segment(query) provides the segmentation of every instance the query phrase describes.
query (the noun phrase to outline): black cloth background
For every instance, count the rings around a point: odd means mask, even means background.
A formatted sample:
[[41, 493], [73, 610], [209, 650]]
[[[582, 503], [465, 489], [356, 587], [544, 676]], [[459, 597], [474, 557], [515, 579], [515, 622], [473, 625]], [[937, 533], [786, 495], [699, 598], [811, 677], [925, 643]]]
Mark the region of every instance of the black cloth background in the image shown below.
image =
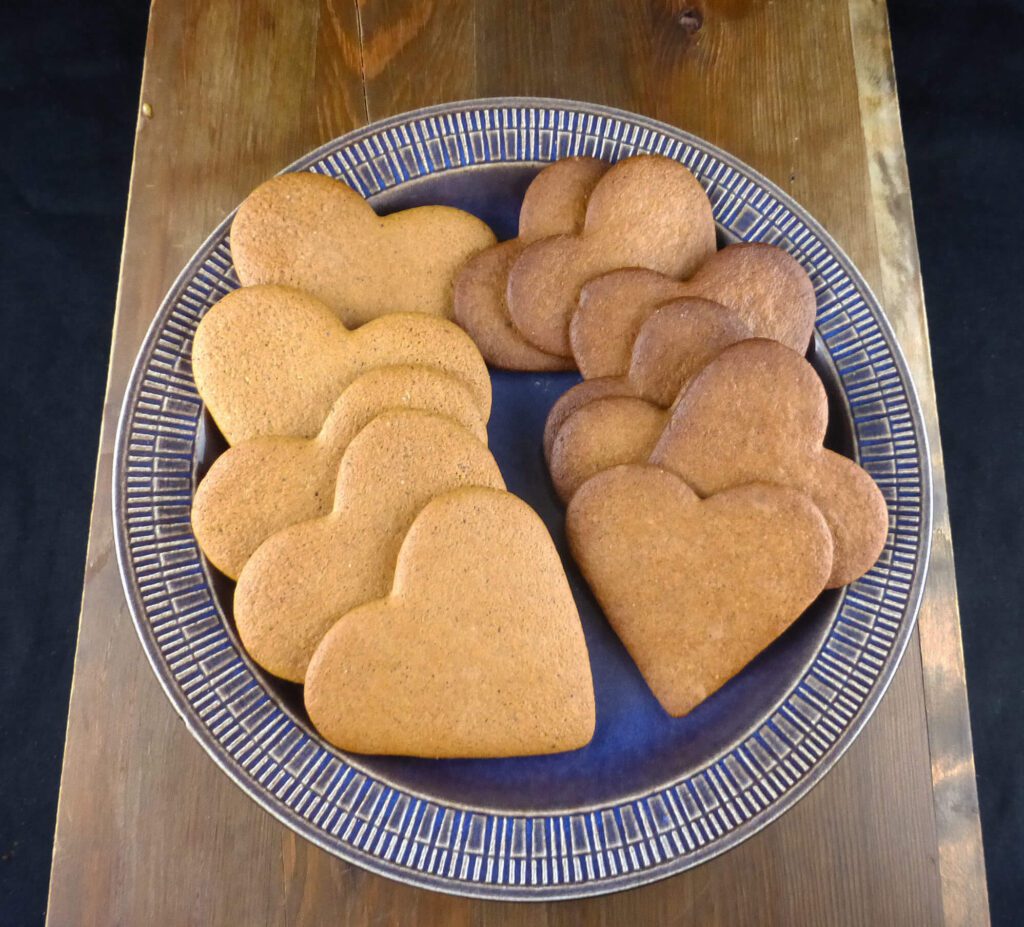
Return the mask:
[[[28, 7], [0, 4], [0, 361], [3, 389], [0, 443], [0, 924], [33, 925], [43, 921], [97, 446], [148, 10], [141, 0], [52, 1]], [[1016, 784], [1024, 774], [1024, 726], [1020, 721], [1024, 625], [1019, 616], [1024, 588], [1024, 483], [1019, 475], [1024, 442], [1024, 325], [1016, 274], [1023, 269], [1016, 229], [1024, 208], [1020, 173], [1024, 152], [1024, 0], [945, 5], [923, 0], [893, 0], [890, 11], [898, 81], [929, 315], [953, 528], [979, 785], [994, 924], [1015, 925], [1024, 906], [1024, 800]]]

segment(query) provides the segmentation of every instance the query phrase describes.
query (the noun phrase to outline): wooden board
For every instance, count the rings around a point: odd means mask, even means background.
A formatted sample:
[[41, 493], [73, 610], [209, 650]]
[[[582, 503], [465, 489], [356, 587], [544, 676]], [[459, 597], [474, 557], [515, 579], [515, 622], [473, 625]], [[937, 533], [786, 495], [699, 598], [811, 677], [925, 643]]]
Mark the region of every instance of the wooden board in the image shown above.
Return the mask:
[[[985, 924], [988, 917], [944, 481], [923, 301], [884, 4], [873, 0], [516, 0], [192, 0], [155, 0], [151, 16], [69, 720], [48, 913], [49, 924], [289, 925], [391, 923], [488, 924], [860, 925]], [[778, 183], [822, 221], [861, 268], [892, 318], [921, 393], [935, 464], [935, 546], [921, 625], [887, 696], [855, 745], [818, 787], [780, 820], [732, 852], [689, 873], [634, 891], [592, 900], [529, 905], [461, 900], [393, 883], [343, 863], [294, 836], [234, 787], [189, 735], [157, 685], [130, 624], [113, 553], [109, 487], [114, 429], [130, 365], [163, 293], [204, 236], [254, 185], [306, 151], [371, 119], [449, 99], [511, 94], [558, 96], [615, 105], [673, 123], [731, 151]]]

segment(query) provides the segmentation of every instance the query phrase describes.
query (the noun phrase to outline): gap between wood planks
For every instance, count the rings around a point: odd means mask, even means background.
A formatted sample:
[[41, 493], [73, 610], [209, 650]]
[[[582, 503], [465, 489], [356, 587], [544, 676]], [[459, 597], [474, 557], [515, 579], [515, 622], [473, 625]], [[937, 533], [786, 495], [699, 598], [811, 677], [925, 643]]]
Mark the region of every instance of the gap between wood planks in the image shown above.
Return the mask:
[[357, 29], [359, 48], [360, 81], [363, 100], [365, 125], [370, 123], [368, 97], [368, 80], [367, 76], [364, 31], [362, 15], [362, 0], [353, 0]]

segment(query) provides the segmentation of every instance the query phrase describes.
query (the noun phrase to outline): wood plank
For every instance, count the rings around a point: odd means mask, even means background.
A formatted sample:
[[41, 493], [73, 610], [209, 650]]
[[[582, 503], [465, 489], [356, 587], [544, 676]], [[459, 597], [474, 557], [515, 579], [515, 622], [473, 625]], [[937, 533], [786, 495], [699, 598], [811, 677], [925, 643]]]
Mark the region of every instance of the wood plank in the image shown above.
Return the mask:
[[[571, 903], [520, 905], [462, 900], [403, 886], [346, 865], [291, 834], [234, 787], [192, 740], [160, 691], [131, 627], [113, 557], [109, 478], [117, 413], [131, 361], [163, 292], [203, 237], [256, 183], [305, 151], [363, 122], [429, 103], [489, 94], [535, 94], [594, 100], [662, 118], [722, 145], [788, 189], [834, 233], [892, 309], [902, 305], [881, 261], [880, 243], [912, 264], [911, 283], [920, 285], [912, 239], [893, 241], [878, 218], [880, 202], [870, 168], [879, 150], [901, 159], [901, 139], [864, 133], [856, 44], [885, 26], [884, 9], [873, 3], [856, 14], [841, 0], [681, 3], [671, 0], [593, 0], [569, 4], [548, 0], [350, 0], [175, 3], [159, 0], [153, 6], [142, 95], [154, 115], [140, 119], [99, 464], [51, 886], [49, 923], [312, 924], [322, 923], [569, 924], [937, 924], [942, 915], [922, 664], [916, 636], [888, 695], [856, 744], [823, 783], [778, 822], [724, 857], [676, 878], [616, 896]], [[926, 377], [929, 369], [922, 303], [907, 303], [901, 337]], [[700, 5], [704, 25], [694, 34], [681, 12]], [[891, 93], [877, 103], [884, 116], [896, 107]], [[897, 218], [907, 228], [910, 201]]]
[[919, 618], [924, 691], [928, 724], [941, 881], [946, 925], [983, 925], [989, 923], [989, 910], [953, 556], [942, 450], [923, 291], [887, 18], [882, 0], [854, 0], [850, 6], [863, 126], [869, 148], [877, 154], [868, 164], [880, 258], [881, 297], [887, 307], [917, 386], [927, 428], [933, 471], [933, 540], [928, 582]]

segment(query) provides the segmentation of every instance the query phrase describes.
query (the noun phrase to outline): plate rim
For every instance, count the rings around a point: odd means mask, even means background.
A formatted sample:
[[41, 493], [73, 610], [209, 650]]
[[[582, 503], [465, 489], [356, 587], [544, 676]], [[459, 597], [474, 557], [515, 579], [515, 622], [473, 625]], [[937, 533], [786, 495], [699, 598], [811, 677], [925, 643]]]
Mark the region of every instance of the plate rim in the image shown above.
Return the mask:
[[[167, 666], [154, 640], [142, 631], [147, 618], [131, 578], [131, 559], [125, 521], [126, 483], [119, 479], [129, 440], [131, 415], [147, 363], [148, 355], [162, 328], [161, 323], [185, 283], [192, 279], [229, 228], [238, 207], [232, 208], [199, 245], [165, 292], [138, 346], [119, 408], [111, 470], [111, 503], [115, 552], [123, 590], [135, 631], [158, 682], [191, 735], [234, 784], [281, 823], [331, 855], [382, 876], [420, 888], [476, 899], [519, 901], [554, 901], [598, 896], [650, 884], [688, 870], [726, 853], [776, 821], [816, 787], [857, 739], [885, 695], [903, 659], [917, 623], [929, 572], [933, 526], [933, 482], [931, 449], [918, 392], [899, 341], [881, 302], [851, 259], [830, 234], [804, 207], [759, 171], [710, 142], [683, 129], [640, 113], [586, 101], [530, 96], [499, 96], [442, 102], [385, 117], [331, 139], [286, 165], [274, 175], [306, 170], [334, 152], [402, 124], [434, 116], [487, 109], [530, 108], [608, 117], [638, 124], [672, 138], [680, 139], [754, 180], [759, 187], [783, 203], [817, 237], [863, 295], [891, 349], [891, 359], [902, 381], [914, 436], [918, 444], [921, 496], [918, 559], [901, 626], [887, 661], [854, 718], [814, 766], [772, 804], [727, 833], [681, 856], [609, 877], [543, 885], [475, 882], [438, 873], [426, 873], [384, 860], [361, 847], [332, 845], [305, 818], [278, 805], [274, 795], [242, 774], [192, 710], [189, 702], [168, 677]], [[606, 802], [566, 809], [543, 809], [535, 814], [548, 817], [618, 807], [662, 787], [654, 786]], [[405, 786], [390, 786], [446, 808], [454, 807], [485, 815], [521, 816], [532, 813], [494, 809], [438, 799]], [[705, 761], [704, 768], [730, 752], [743, 734]], [[501, 163], [528, 165], [551, 163], [543, 159], [510, 160]], [[487, 163], [475, 163], [454, 170], [486, 169]], [[209, 566], [200, 558], [204, 575], [209, 581]], [[362, 771], [379, 782], [378, 775]]]

